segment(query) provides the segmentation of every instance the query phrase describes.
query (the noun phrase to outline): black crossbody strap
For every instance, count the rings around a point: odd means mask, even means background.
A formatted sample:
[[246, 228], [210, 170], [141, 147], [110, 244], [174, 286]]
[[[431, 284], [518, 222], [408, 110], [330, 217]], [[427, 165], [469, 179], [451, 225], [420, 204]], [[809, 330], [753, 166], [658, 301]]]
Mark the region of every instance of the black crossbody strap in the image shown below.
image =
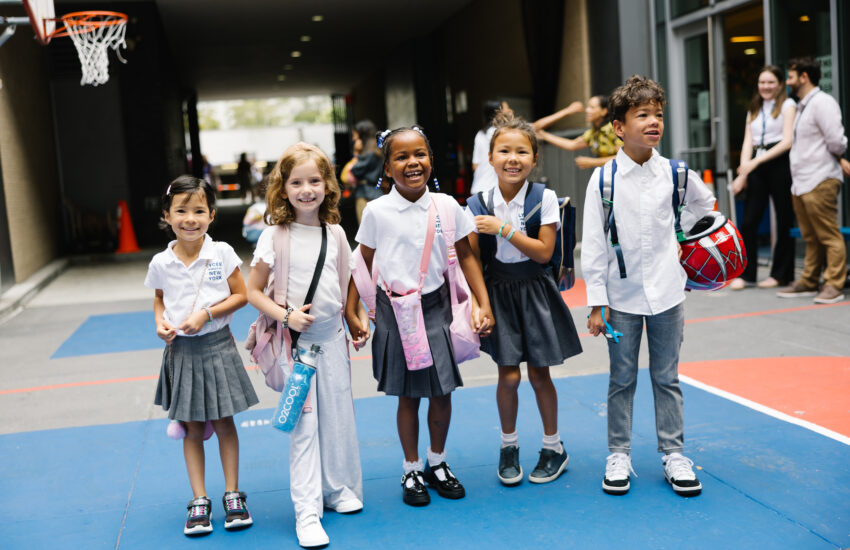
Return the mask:
[[[311, 304], [313, 298], [319, 282], [322, 273], [327, 251], [327, 228], [325, 224], [322, 224], [322, 239], [320, 251], [316, 266], [314, 271], [312, 280], [304, 301], [305, 304]], [[293, 350], [297, 349], [297, 343], [301, 333], [289, 328], [292, 339], [292, 346]]]

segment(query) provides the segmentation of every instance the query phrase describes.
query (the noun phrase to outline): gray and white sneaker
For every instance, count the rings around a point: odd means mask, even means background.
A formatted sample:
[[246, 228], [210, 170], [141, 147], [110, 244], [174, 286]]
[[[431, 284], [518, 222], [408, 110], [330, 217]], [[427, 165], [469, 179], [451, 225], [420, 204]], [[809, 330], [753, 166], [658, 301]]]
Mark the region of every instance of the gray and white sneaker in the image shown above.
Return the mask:
[[603, 491], [612, 495], [622, 495], [627, 493], [630, 488], [630, 473], [637, 476], [632, 467], [630, 459], [630, 455], [620, 452], [616, 452], [609, 455], [606, 460], [606, 467], [605, 474], [602, 485]]
[[692, 469], [693, 461], [684, 456], [679, 453], [671, 453], [662, 457], [662, 461], [664, 465], [664, 470], [665, 478], [677, 494], [684, 496], [696, 496], [701, 492], [702, 486]]

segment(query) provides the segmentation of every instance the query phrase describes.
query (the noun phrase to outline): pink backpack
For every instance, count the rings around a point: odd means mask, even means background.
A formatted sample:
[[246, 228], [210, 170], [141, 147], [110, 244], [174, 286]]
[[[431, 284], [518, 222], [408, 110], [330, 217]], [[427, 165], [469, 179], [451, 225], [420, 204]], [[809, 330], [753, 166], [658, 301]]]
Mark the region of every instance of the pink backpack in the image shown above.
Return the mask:
[[[266, 384], [276, 391], [282, 391], [286, 381], [284, 373], [278, 365], [280, 355], [284, 350], [290, 366], [292, 364], [291, 349], [291, 338], [289, 330], [282, 330], [282, 324], [261, 312], [256, 320], [251, 326], [244, 347], [250, 351], [252, 360], [259, 366], [265, 377]], [[264, 292], [278, 304], [285, 306], [289, 271], [290, 232], [288, 225], [277, 225], [273, 237], [275, 256], [275, 265]], [[338, 244], [337, 270], [339, 277], [343, 307], [341, 314], [344, 309], [348, 291], [350, 250], [344, 230], [338, 225], [330, 225], [326, 226]], [[282, 339], [284, 349], [280, 349]]]
[[[454, 245], [456, 232], [454, 205], [455, 200], [450, 196], [439, 193], [432, 193], [431, 196], [441, 222], [441, 228], [447, 247], [448, 263], [447, 275], [451, 296], [453, 320], [450, 326], [450, 334], [456, 361], [460, 363], [478, 357], [480, 344], [479, 336], [475, 333], [470, 325], [471, 310], [470, 289], [460, 266]], [[374, 264], [371, 276], [358, 246], [354, 252], [354, 265], [351, 274], [361, 298], [365, 304], [370, 317], [374, 322], [376, 287], [378, 271]]]

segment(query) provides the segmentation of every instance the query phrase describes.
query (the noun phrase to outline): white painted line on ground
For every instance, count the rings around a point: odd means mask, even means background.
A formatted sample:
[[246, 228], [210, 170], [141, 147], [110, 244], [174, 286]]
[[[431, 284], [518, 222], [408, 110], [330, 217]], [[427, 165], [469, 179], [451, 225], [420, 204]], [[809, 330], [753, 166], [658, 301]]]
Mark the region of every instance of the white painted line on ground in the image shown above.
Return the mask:
[[850, 445], [850, 438], [844, 435], [833, 431], [816, 424], [797, 418], [737, 395], [703, 383], [689, 377], [680, 374], [679, 379], [683, 382], [708, 392], [727, 399], [757, 411], [787, 422], [810, 430], [821, 435], [831, 438], [846, 445]]

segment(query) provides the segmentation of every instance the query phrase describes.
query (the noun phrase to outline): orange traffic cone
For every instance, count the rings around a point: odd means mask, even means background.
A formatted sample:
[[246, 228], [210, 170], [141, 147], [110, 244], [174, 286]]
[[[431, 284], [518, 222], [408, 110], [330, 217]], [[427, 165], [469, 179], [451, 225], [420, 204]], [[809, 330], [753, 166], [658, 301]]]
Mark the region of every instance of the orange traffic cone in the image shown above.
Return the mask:
[[[704, 169], [702, 175], [702, 179], [704, 183], [708, 186], [712, 193], [716, 195], [714, 187], [714, 183], [713, 171], [710, 169]], [[718, 210], [718, 205], [716, 200], [713, 208], [714, 212]]]
[[140, 252], [134, 232], [127, 203], [125, 200], [118, 200], [118, 207], [119, 245], [115, 252], [119, 254], [124, 253]]

